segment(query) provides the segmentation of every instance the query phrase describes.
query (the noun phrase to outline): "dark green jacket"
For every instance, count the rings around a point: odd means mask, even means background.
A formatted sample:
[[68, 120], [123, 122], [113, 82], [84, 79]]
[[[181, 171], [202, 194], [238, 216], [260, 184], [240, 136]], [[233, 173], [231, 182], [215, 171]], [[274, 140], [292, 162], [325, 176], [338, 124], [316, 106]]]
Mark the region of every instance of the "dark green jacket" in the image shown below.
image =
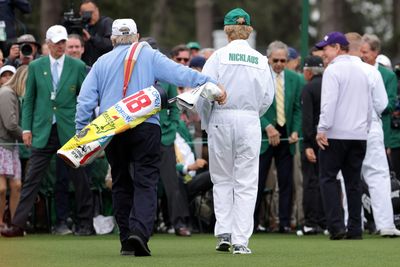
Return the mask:
[[397, 79], [396, 74], [392, 71], [380, 65], [379, 64], [378, 69], [382, 76], [385, 86], [386, 91], [388, 96], [388, 105], [382, 115], [382, 119], [384, 135], [384, 139], [385, 147], [395, 148], [396, 147], [400, 147], [400, 130], [391, 129], [391, 114], [394, 110], [396, 102], [397, 96]]
[[86, 74], [85, 64], [81, 61], [65, 55], [65, 59], [55, 100], [49, 99], [53, 90], [49, 55], [33, 61], [29, 64], [28, 75], [22, 110], [22, 129], [32, 131], [32, 147], [39, 148], [46, 147], [52, 126], [53, 114], [56, 118], [58, 135], [61, 145], [65, 144], [75, 133], [75, 127], [76, 99]]
[[[300, 78], [298, 74], [290, 70], [284, 69], [284, 90], [285, 106], [286, 128], [289, 137], [292, 132], [301, 133], [301, 111], [300, 100], [301, 90], [303, 86], [304, 80]], [[277, 123], [276, 106], [275, 98], [273, 102], [268, 110], [260, 119], [261, 124], [262, 140], [260, 154], [264, 153], [269, 147], [268, 138], [265, 129], [267, 125], [271, 124], [275, 127]], [[295, 152], [295, 144], [291, 144], [290, 149], [292, 156]]]
[[[161, 131], [162, 135], [161, 140], [162, 145], [167, 146], [173, 145], [174, 141], [176, 137], [176, 132], [179, 119], [179, 110], [176, 104], [172, 102], [167, 109], [163, 109], [159, 112], [160, 118], [160, 123]], [[169, 99], [175, 97], [177, 94], [177, 90], [176, 86], [170, 84], [164, 83], [160, 83], [161, 87], [165, 90]]]

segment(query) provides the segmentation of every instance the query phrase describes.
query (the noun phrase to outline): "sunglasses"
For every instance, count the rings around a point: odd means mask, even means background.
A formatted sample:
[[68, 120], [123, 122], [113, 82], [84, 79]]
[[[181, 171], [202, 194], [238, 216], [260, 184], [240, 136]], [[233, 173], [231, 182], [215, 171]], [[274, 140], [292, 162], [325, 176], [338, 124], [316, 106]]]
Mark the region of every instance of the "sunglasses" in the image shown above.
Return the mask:
[[274, 63], [278, 63], [278, 62], [282, 63], [286, 63], [288, 61], [285, 59], [272, 59], [273, 64]]
[[185, 58], [177, 57], [176, 60], [180, 62], [182, 62], [182, 61], [186, 63], [189, 61], [189, 58]]

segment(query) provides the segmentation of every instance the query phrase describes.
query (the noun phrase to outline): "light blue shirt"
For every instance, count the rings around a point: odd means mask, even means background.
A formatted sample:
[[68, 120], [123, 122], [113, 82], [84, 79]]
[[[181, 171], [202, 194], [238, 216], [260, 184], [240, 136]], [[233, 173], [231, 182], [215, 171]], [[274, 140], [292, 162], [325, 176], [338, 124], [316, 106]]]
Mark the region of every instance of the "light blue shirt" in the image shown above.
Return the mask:
[[[75, 122], [77, 132], [90, 123], [94, 109], [99, 105], [99, 112], [101, 113], [108, 109], [123, 98], [124, 66], [125, 57], [130, 45], [120, 45], [115, 47], [112, 51], [100, 57], [94, 65], [84, 81], [82, 85], [78, 100]], [[158, 51], [153, 49], [146, 45], [142, 49], [135, 64], [129, 84], [126, 97], [140, 90], [155, 84], [156, 81], [166, 82], [178, 86], [182, 86], [194, 88], [203, 84], [209, 81], [216, 83], [213, 79], [189, 68], [180, 64], [174, 62]], [[146, 122], [157, 124], [159, 125], [159, 118], [158, 114], [149, 118]]]

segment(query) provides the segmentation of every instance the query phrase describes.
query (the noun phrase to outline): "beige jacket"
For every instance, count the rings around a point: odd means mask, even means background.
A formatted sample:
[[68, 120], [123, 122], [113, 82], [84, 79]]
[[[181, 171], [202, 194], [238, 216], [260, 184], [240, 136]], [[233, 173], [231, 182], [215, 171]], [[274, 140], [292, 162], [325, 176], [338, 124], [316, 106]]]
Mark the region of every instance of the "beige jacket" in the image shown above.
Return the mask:
[[19, 125], [20, 107], [18, 97], [14, 91], [8, 86], [4, 86], [0, 88], [0, 146], [9, 149], [13, 149], [14, 145], [6, 145], [3, 143], [14, 143], [17, 141], [22, 141], [22, 130]]

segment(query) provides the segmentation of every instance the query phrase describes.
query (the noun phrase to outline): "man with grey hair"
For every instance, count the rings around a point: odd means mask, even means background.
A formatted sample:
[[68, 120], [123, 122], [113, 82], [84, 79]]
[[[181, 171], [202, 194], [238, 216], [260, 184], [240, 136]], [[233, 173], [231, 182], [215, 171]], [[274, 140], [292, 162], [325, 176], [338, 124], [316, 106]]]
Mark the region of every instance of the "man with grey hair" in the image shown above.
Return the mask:
[[303, 178], [303, 204], [305, 220], [302, 230], [305, 235], [316, 234], [322, 230], [326, 229], [326, 224], [319, 185], [319, 174], [318, 146], [315, 139], [317, 132], [318, 120], [319, 122], [321, 96], [322, 76], [324, 70], [324, 66], [322, 58], [317, 56], [309, 56], [305, 58], [303, 72], [305, 80], [309, 82], [303, 87], [301, 99], [302, 109], [302, 122], [303, 144], [303, 149], [301, 157], [301, 162]]
[[387, 107], [382, 114], [382, 119], [384, 135], [384, 142], [390, 161], [392, 170], [396, 173], [397, 179], [400, 179], [400, 129], [391, 126], [391, 115], [395, 108], [397, 97], [397, 78], [394, 72], [377, 63], [376, 59], [380, 52], [381, 45], [378, 36], [371, 34], [364, 34], [361, 40], [361, 59], [365, 62], [376, 67], [381, 74], [384, 82], [389, 102]]
[[[112, 191], [114, 214], [120, 231], [121, 255], [150, 256], [150, 251], [147, 244], [152, 233], [157, 205], [157, 185], [159, 180], [160, 148], [161, 133], [160, 129], [159, 116], [156, 114], [135, 127], [115, 136], [105, 150], [110, 165], [113, 180]], [[125, 97], [155, 84], [157, 80], [181, 86], [196, 87], [210, 81], [215, 83], [213, 79], [198, 72], [172, 61], [158, 51], [153, 49], [146, 43], [138, 43], [139, 36], [135, 22], [131, 19], [118, 19], [113, 22], [111, 40], [114, 46], [113, 50], [99, 58], [92, 68], [84, 82], [78, 98], [76, 117], [76, 131], [78, 132], [90, 123], [93, 110], [99, 103], [101, 113]], [[124, 63], [134, 60], [129, 57], [137, 47], [141, 48], [136, 61], [130, 72], [124, 68]], [[135, 108], [143, 108], [147, 101], [142, 98], [134, 99], [133, 104]], [[225, 100], [226, 94], [223, 93], [216, 101], [222, 104]]]
[[[345, 34], [349, 44], [349, 54], [353, 56], [353, 60], [361, 65], [370, 77], [375, 77], [375, 86], [372, 91], [373, 108], [371, 127], [368, 133], [366, 154], [362, 166], [362, 173], [364, 180], [368, 187], [373, 215], [376, 228], [379, 232], [381, 236], [400, 236], [400, 231], [395, 228], [392, 203], [391, 198], [391, 186], [390, 173], [384, 145], [384, 136], [382, 127], [381, 114], [388, 105], [388, 99], [383, 80], [379, 71], [373, 66], [361, 61], [361, 43], [362, 37], [358, 33], [353, 32]], [[376, 40], [370, 43], [374, 43], [377, 39], [368, 37], [363, 40]], [[378, 47], [372, 44], [370, 47]]]
[[298, 134], [301, 129], [301, 117], [300, 94], [303, 82], [298, 74], [286, 68], [286, 64], [288, 60], [288, 49], [287, 45], [280, 41], [274, 41], [268, 46], [267, 55], [269, 63], [272, 68], [272, 75], [275, 82], [275, 97], [271, 107], [261, 118], [261, 128], [262, 138], [261, 149], [259, 159], [259, 175], [258, 192], [256, 208], [254, 216], [256, 222], [258, 219], [258, 212], [269, 169], [273, 158], [274, 158], [277, 171], [279, 190], [279, 233], [287, 233], [291, 230], [290, 225], [293, 189], [293, 156], [295, 152], [295, 144], [298, 140]]

